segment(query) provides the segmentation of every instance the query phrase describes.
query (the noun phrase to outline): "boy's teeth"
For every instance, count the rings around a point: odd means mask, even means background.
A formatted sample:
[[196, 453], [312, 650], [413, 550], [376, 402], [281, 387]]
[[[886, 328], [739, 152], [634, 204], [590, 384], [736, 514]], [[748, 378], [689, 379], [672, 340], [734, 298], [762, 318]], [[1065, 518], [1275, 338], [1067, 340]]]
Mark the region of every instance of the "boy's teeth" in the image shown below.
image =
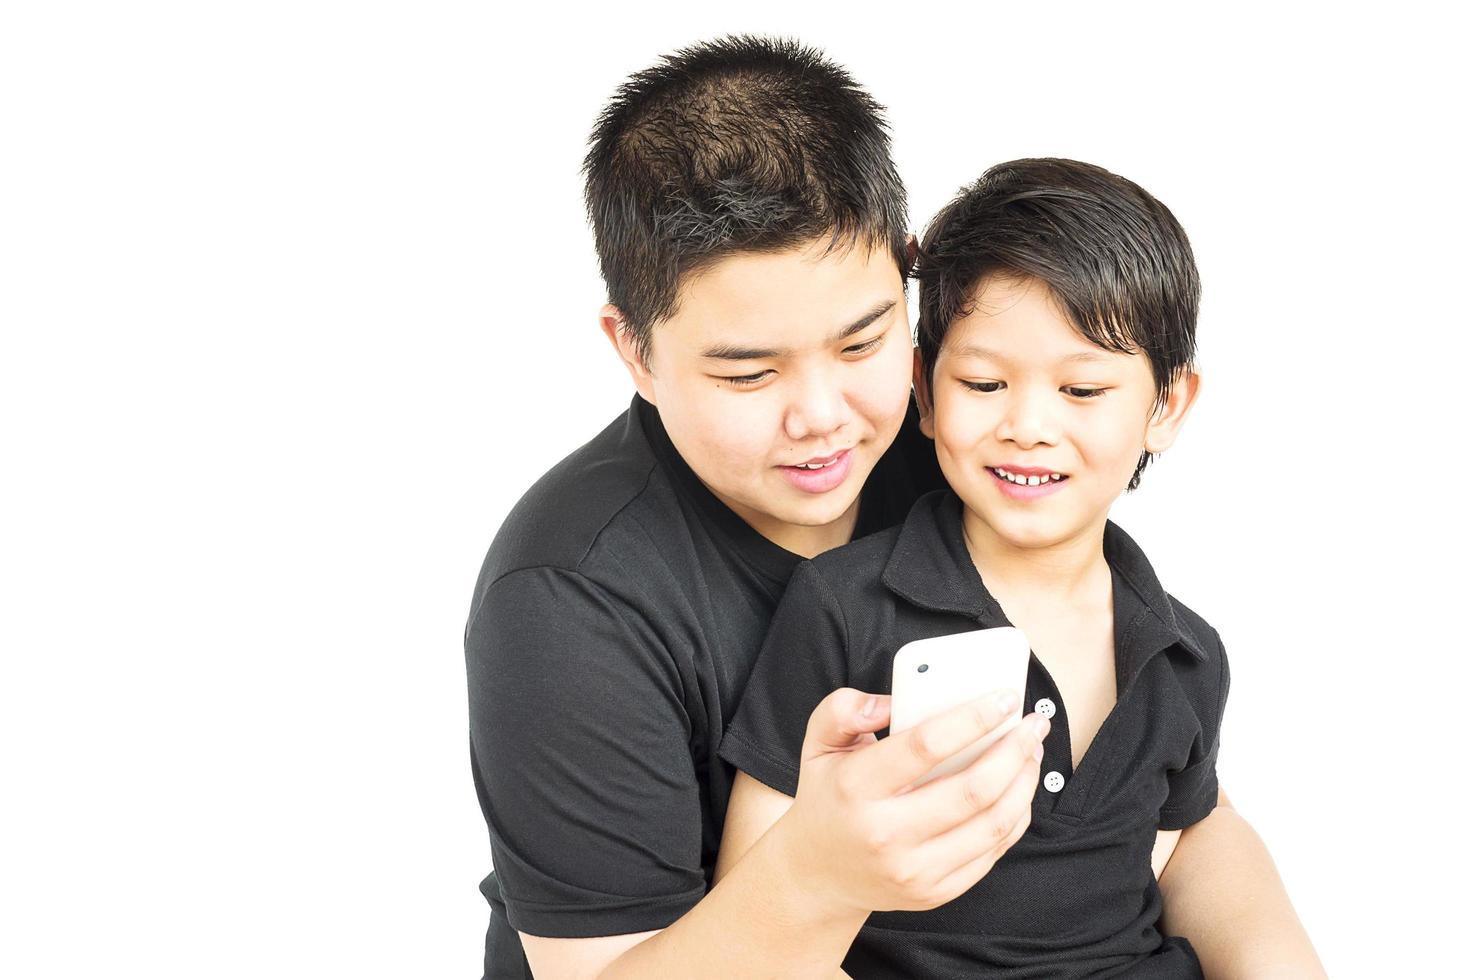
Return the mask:
[[1001, 468], [994, 468], [996, 473], [1008, 481], [1018, 485], [1029, 486], [1035, 486], [1044, 485], [1053, 481], [1058, 481], [1063, 478], [1061, 474], [1054, 473], [1042, 476], [1022, 476], [1013, 474]]

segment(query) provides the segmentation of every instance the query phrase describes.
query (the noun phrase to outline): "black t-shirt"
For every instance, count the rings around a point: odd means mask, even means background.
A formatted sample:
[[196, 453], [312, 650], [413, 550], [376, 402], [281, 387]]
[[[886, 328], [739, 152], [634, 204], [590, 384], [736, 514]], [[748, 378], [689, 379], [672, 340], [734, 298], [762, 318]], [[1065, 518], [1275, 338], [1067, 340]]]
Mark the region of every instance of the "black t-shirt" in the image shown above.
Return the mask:
[[[870, 915], [843, 966], [854, 978], [991, 976], [1011, 978], [1198, 977], [1200, 966], [1186, 939], [1163, 937], [1157, 929], [1162, 900], [1150, 864], [1157, 830], [1183, 828], [1207, 816], [1216, 804], [1218, 733], [1229, 681], [1228, 664], [1217, 633], [1203, 620], [1164, 592], [1141, 550], [1121, 529], [1108, 523], [1103, 551], [1112, 571], [1117, 702], [1073, 772], [1066, 707], [1053, 679], [1033, 653], [1028, 674], [1025, 709], [1052, 715], [1028, 831], [974, 888], [939, 908], [923, 912], [887, 912]], [[962, 538], [960, 501], [944, 490], [919, 500], [903, 525], [817, 557], [795, 570], [720, 753], [726, 760], [784, 794], [795, 796], [806, 718], [821, 699], [839, 686], [889, 693], [893, 654], [908, 641], [1010, 624], [981, 581]]]
[[[711, 880], [734, 770], [716, 754], [788, 577], [801, 558], [764, 539], [705, 488], [677, 454], [652, 406], [636, 397], [631, 407], [596, 438], [553, 468], [527, 492], [500, 528], [480, 574], [466, 631], [472, 757], [477, 793], [490, 833], [494, 872], [481, 886], [492, 908], [485, 967], [487, 977], [529, 976], [516, 930], [547, 937], [592, 937], [667, 927], [702, 898]], [[895, 525], [920, 493], [940, 484], [931, 443], [918, 433], [913, 406], [898, 439], [876, 466], [861, 496], [858, 534]]]

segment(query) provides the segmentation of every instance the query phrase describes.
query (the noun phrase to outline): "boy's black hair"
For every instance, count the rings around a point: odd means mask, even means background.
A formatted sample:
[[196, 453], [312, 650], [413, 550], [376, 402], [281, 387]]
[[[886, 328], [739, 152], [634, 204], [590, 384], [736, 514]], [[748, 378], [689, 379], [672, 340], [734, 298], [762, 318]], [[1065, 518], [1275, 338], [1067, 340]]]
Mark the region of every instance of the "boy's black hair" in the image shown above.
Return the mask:
[[890, 156], [889, 139], [881, 107], [842, 69], [813, 49], [789, 40], [737, 35], [685, 48], [625, 81], [599, 117], [584, 164], [586, 202], [610, 302], [621, 310], [640, 356], [647, 363], [652, 325], [675, 312], [679, 284], [690, 274], [732, 253], [777, 251], [826, 237], [832, 249], [860, 244], [891, 250], [900, 269], [906, 272], [906, 195]]
[[[1178, 372], [1193, 366], [1200, 287], [1198, 273], [1186, 234], [1169, 209], [1135, 183], [1094, 165], [1063, 159], [1022, 159], [994, 166], [947, 204], [931, 222], [920, 248], [915, 276], [920, 281], [918, 343], [930, 379], [950, 323], [971, 311], [979, 289], [990, 276], [1016, 276], [1045, 282], [1079, 333], [1101, 348], [1148, 356], [1156, 386], [1157, 404], [1162, 405]], [[1153, 454], [1143, 453], [1127, 489], [1135, 489]]]

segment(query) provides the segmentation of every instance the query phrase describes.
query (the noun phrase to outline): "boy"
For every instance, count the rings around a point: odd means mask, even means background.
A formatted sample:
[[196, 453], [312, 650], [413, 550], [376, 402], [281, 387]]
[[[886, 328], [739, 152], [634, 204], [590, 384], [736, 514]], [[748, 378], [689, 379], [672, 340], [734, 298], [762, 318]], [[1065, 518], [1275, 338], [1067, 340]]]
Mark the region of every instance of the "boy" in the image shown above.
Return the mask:
[[[717, 891], [707, 895], [734, 771], [715, 754], [787, 578], [799, 560], [900, 520], [919, 493], [939, 483], [931, 448], [908, 420], [913, 354], [903, 291], [909, 252], [904, 200], [879, 108], [840, 67], [793, 43], [738, 37], [687, 49], [630, 79], [600, 118], [586, 162], [587, 200], [609, 298], [600, 321], [639, 391], [628, 411], [529, 490], [499, 530], [478, 582], [465, 636], [475, 788], [490, 831], [494, 871], [482, 887], [493, 909], [484, 968], [490, 977], [670, 976], [831, 973], [866, 915], [810, 897], [828, 884], [825, 874], [788, 875], [788, 856], [842, 842], [826, 828], [851, 826], [880, 806], [908, 814], [907, 801], [833, 796], [801, 806]], [[902, 785], [922, 773], [923, 758], [868, 756], [813, 768], [808, 784]], [[932, 746], [962, 746], [998, 720], [978, 715], [916, 730]], [[1015, 762], [1026, 792], [983, 809], [979, 818], [1014, 827], [1028, 807], [1038, 770]], [[812, 718], [817, 743], [843, 745], [845, 713], [833, 710]], [[997, 855], [994, 839], [983, 839], [954, 857], [961, 865]], [[871, 876], [880, 902], [901, 891], [877, 868]]]
[[[805, 718], [835, 688], [888, 691], [894, 651], [912, 640], [1004, 625], [1020, 626], [1034, 649], [1023, 703], [1051, 721], [1028, 830], [974, 888], [932, 912], [875, 912], [843, 964], [854, 977], [958, 976], [982, 967], [1001, 977], [1198, 976], [1201, 968], [1187, 940], [1162, 936], [1159, 879], [1180, 833], [1217, 805], [1215, 760], [1230, 671], [1218, 636], [1205, 621], [1164, 592], [1140, 549], [1106, 517], [1116, 496], [1136, 486], [1151, 457], [1173, 443], [1199, 391], [1193, 361], [1199, 285], [1187, 238], [1168, 210], [1138, 186], [1097, 167], [1065, 160], [1022, 160], [994, 167], [936, 216], [921, 251], [918, 388], [923, 422], [951, 488], [923, 498], [903, 525], [819, 557], [795, 572], [721, 753], [742, 770], [727, 819], [722, 865], [735, 861], [781, 809], [771, 798], [796, 795]], [[1028, 720], [1021, 727], [1039, 740], [1048, 727]]]

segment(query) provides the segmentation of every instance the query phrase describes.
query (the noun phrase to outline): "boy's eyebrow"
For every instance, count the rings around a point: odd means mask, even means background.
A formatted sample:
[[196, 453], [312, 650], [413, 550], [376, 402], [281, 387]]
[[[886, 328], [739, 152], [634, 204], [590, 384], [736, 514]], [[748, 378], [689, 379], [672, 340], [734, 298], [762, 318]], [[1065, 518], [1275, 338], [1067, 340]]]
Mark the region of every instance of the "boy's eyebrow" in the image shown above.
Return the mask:
[[[982, 358], [1008, 364], [1009, 359], [999, 352], [974, 344], [967, 344], [953, 350], [954, 356]], [[1101, 351], [1079, 351], [1059, 359], [1061, 363], [1085, 362], [1090, 363], [1104, 363], [1110, 360], [1108, 353]]]
[[[750, 360], [785, 357], [791, 354], [790, 348], [750, 348], [727, 344], [718, 344], [701, 351], [701, 357], [724, 360]], [[861, 317], [835, 332], [828, 340], [827, 345], [836, 344], [868, 327], [895, 308], [896, 304], [895, 300], [886, 300], [879, 303]]]

